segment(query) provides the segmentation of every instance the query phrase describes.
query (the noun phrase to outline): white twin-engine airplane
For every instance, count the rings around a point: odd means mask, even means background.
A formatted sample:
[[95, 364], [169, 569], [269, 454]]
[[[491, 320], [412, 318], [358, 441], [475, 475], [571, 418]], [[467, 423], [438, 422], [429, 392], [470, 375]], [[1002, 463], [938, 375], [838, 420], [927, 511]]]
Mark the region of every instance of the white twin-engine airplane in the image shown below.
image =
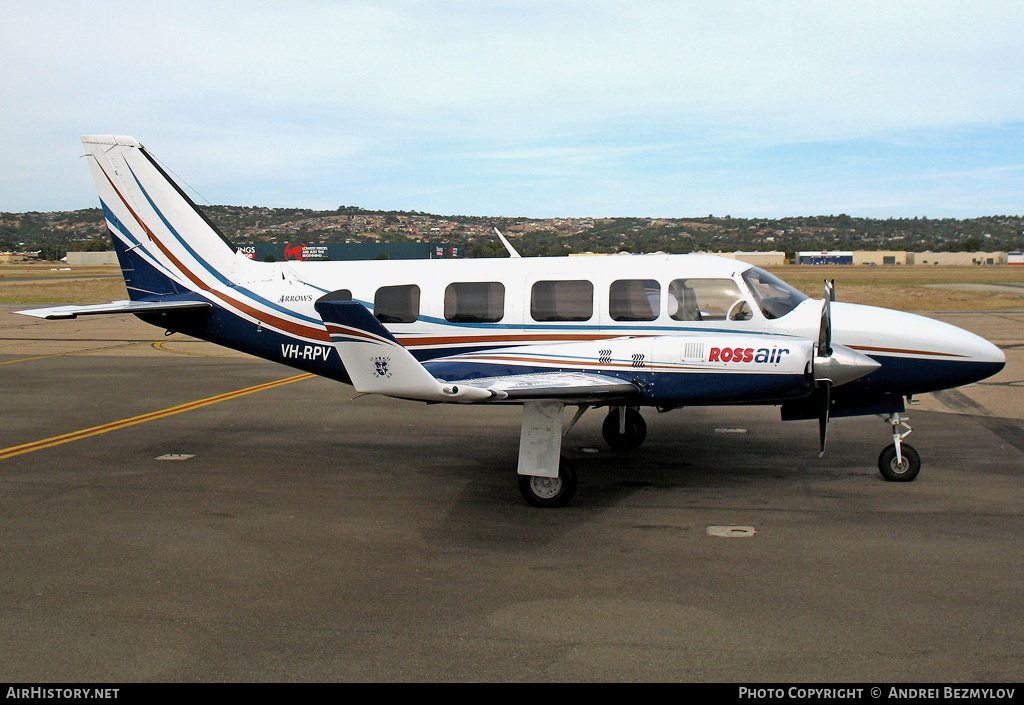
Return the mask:
[[620, 257], [521, 258], [503, 237], [511, 258], [463, 260], [255, 263], [236, 250], [135, 139], [121, 136], [82, 137], [131, 300], [102, 305], [60, 307], [19, 312], [50, 319], [89, 314], [134, 314], [146, 322], [350, 384], [358, 391], [429, 403], [520, 404], [523, 410], [518, 469], [520, 490], [528, 504], [541, 507], [565, 506], [578, 486], [575, 471], [561, 456], [564, 406], [578, 407], [569, 429], [588, 408], [607, 407], [602, 435], [614, 449], [637, 449], [647, 436], [641, 406], [665, 411], [689, 405], [779, 404], [783, 419], [818, 419], [823, 453], [829, 417], [879, 414], [891, 425], [892, 443], [879, 455], [879, 470], [887, 480], [911, 481], [920, 469], [919, 455], [903, 440], [910, 430], [901, 414], [912, 395], [964, 385], [997, 373], [1005, 365], [1004, 353], [982, 338], [944, 323], [893, 310], [834, 302], [834, 289], [826, 283], [824, 301], [813, 300], [764, 270], [732, 259], [700, 255], [655, 255]]

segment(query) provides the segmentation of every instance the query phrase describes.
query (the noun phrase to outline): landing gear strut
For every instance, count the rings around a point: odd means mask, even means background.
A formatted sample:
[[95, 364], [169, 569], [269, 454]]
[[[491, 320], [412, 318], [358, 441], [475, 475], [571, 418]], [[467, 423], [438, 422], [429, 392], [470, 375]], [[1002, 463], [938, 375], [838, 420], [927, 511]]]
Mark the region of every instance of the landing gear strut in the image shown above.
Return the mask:
[[638, 410], [632, 407], [612, 407], [609, 412], [602, 426], [602, 432], [605, 442], [614, 450], [634, 450], [640, 447], [646, 438], [646, 424]]
[[[878, 463], [879, 470], [886, 481], [907, 482], [914, 480], [920, 471], [921, 464], [920, 457], [916, 450], [908, 444], [902, 442], [912, 431], [905, 417], [901, 418], [898, 413], [892, 413], [886, 418], [892, 429], [893, 444], [884, 448], [879, 456]], [[901, 426], [907, 430], [902, 431]]]

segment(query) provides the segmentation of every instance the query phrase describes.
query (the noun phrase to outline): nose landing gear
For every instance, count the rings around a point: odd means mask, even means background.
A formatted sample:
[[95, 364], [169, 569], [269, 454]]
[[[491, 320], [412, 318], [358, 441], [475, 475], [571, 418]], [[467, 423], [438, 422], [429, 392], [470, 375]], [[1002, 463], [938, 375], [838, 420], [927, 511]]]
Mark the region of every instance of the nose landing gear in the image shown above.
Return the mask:
[[885, 480], [896, 482], [908, 482], [914, 480], [920, 471], [921, 464], [920, 457], [916, 450], [908, 444], [901, 441], [912, 432], [906, 417], [900, 417], [898, 413], [893, 413], [886, 417], [892, 429], [893, 444], [884, 448], [878, 458], [879, 471]]

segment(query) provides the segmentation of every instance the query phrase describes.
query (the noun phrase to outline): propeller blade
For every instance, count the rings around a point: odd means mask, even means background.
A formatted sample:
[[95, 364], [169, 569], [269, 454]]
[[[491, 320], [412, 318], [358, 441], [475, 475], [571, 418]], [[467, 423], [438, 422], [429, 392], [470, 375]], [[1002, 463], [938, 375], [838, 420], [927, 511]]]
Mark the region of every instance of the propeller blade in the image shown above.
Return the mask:
[[827, 428], [830, 417], [830, 412], [831, 382], [826, 381], [821, 383], [819, 393], [821, 404], [819, 411], [819, 427], [820, 449], [819, 457], [823, 456], [825, 452], [827, 435]]
[[830, 300], [827, 293], [823, 301], [817, 348], [817, 355], [821, 357], [827, 357], [832, 356], [831, 335]]
[[[834, 280], [825, 282], [825, 287], [817, 347], [816, 368], [819, 364], [824, 368], [823, 372], [831, 378], [816, 378], [820, 405], [819, 410], [819, 420], [820, 458], [825, 454], [827, 435], [827, 429], [830, 417], [831, 391], [835, 374], [834, 366], [844, 358], [843, 354], [838, 355], [839, 360], [818, 360], [817, 358], [832, 358], [834, 351], [832, 345], [831, 312], [831, 302], [835, 300], [835, 287]], [[841, 347], [841, 351], [846, 349]]]

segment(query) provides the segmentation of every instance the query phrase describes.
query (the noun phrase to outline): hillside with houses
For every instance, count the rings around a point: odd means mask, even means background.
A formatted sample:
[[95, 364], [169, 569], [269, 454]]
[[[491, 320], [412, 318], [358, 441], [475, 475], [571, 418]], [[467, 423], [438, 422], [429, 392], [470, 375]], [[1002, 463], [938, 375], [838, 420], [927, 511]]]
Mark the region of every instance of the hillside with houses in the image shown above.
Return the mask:
[[[886, 219], [857, 218], [846, 214], [768, 219], [709, 215], [689, 218], [522, 218], [436, 215], [412, 211], [372, 211], [346, 205], [330, 212], [305, 209], [213, 205], [202, 208], [212, 222], [235, 244], [418, 243], [443, 242], [459, 246], [467, 257], [505, 256], [505, 251], [492, 230], [496, 227], [506, 234], [524, 256], [543, 256], [586, 253], [607, 253], [777, 251], [792, 253], [804, 250], [896, 250], [912, 252], [1017, 251], [1024, 249], [1024, 216], [995, 216], [967, 219], [892, 218]], [[61, 212], [0, 213], [0, 252], [37, 253], [42, 259], [59, 259], [68, 251], [108, 249], [108, 244], [100, 208]]]

